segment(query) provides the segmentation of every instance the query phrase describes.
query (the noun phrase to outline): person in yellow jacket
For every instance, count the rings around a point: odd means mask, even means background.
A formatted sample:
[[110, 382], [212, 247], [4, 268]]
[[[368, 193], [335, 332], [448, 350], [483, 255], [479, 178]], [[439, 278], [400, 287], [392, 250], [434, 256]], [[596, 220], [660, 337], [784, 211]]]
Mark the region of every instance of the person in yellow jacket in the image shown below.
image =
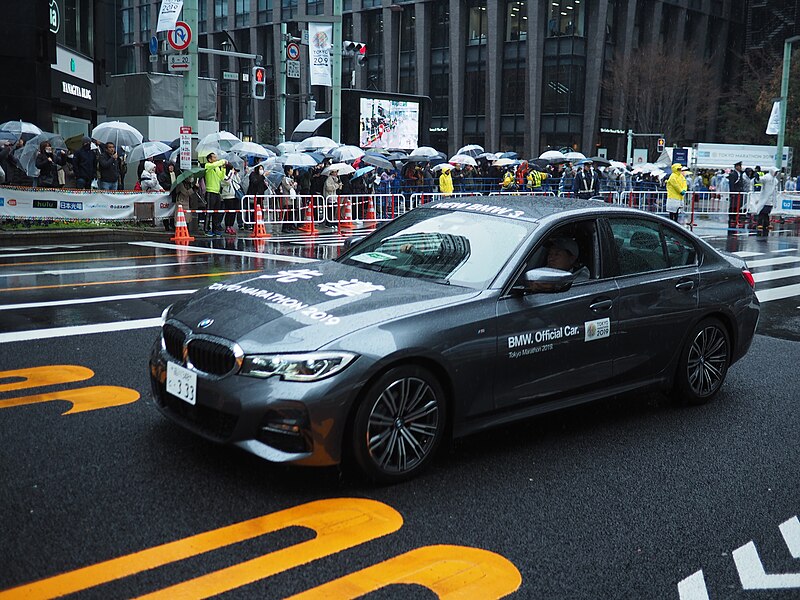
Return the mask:
[[511, 170], [507, 170], [504, 175], [503, 180], [500, 185], [501, 185], [501, 191], [514, 191], [516, 188], [516, 183], [514, 174]]
[[[222, 209], [221, 188], [221, 183], [226, 176], [226, 172], [225, 168], [227, 161], [223, 159], [217, 160], [216, 154], [212, 152], [207, 157], [205, 165], [205, 175], [206, 197], [207, 206], [208, 210], [216, 211]], [[221, 224], [224, 213], [211, 212], [211, 226], [208, 232], [208, 236], [219, 235], [223, 234]]]
[[543, 181], [548, 177], [547, 173], [539, 171], [534, 169], [529, 172], [527, 176], [527, 180], [528, 188], [532, 191], [541, 191]]
[[453, 193], [454, 189], [452, 178], [449, 165], [441, 168], [441, 173], [439, 177], [439, 184], [440, 192], [443, 194], [449, 195]]
[[682, 165], [678, 163], [671, 165], [672, 174], [666, 182], [667, 198], [666, 208], [669, 214], [669, 218], [677, 222], [679, 212], [683, 207], [684, 203], [683, 199], [687, 192], [687, 183], [685, 178], [682, 173]]

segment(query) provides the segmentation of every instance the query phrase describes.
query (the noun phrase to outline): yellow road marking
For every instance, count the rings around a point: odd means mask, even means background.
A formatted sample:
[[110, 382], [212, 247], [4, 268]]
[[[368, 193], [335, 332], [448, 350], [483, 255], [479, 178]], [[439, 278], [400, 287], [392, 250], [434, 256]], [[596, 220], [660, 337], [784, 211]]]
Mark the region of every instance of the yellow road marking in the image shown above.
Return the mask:
[[[94, 372], [86, 367], [71, 365], [50, 365], [46, 366], [18, 369], [19, 370], [0, 371], [0, 392], [5, 392], [57, 384], [70, 383], [89, 379], [94, 376]], [[22, 381], [3, 383], [5, 379], [24, 379]]]
[[460, 546], [437, 545], [419, 548], [319, 586], [303, 593], [292, 596], [290, 600], [347, 600], [359, 597], [392, 584], [416, 584], [431, 589], [440, 599], [453, 600], [470, 600], [477, 598], [488, 600], [505, 597], [518, 589], [522, 581], [521, 575], [515, 566], [504, 557], [486, 550]]
[[8, 399], [9, 400], [0, 400], [0, 409], [9, 408], [53, 401], [66, 401], [72, 403], [72, 407], [61, 415], [74, 414], [132, 403], [139, 399], [140, 395], [136, 390], [115, 386], [93, 386], [88, 387]]
[[0, 600], [11, 598], [54, 598], [84, 590], [128, 576], [287, 528], [297, 526], [311, 529], [317, 534], [315, 538], [158, 591], [145, 597], [181, 598], [203, 598], [228, 591], [397, 531], [402, 525], [403, 519], [395, 509], [377, 501], [355, 498], [343, 498], [316, 501], [196, 535], [0, 592]]
[[164, 258], [181, 256], [185, 253], [176, 253], [174, 254], [150, 255], [142, 255], [123, 257], [94, 258], [80, 259], [56, 260], [21, 262], [16, 262], [0, 263], [0, 267], [26, 266], [52, 264], [77, 263], [103, 261], [136, 260], [146, 258]]
[[31, 286], [11, 288], [0, 288], [0, 292], [23, 291], [32, 290], [80, 287], [129, 283], [136, 283], [194, 278], [213, 277], [219, 277], [233, 275], [249, 274], [263, 271], [261, 269], [227, 272], [197, 274], [149, 278], [108, 281], [103, 281], [83, 283], [58, 284], [39, 286]]

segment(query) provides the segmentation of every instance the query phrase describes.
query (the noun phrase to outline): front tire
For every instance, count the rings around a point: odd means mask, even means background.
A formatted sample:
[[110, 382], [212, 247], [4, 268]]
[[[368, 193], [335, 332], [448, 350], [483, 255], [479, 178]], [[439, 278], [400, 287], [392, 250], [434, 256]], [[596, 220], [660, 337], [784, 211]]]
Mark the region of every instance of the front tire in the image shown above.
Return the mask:
[[410, 365], [392, 368], [383, 375], [368, 389], [354, 417], [352, 447], [354, 458], [363, 473], [372, 480], [381, 483], [394, 483], [414, 477], [428, 466], [443, 436], [446, 422], [446, 404], [444, 391], [435, 376], [425, 368]]
[[677, 398], [693, 405], [703, 404], [710, 400], [720, 389], [725, 379], [730, 363], [730, 337], [724, 325], [718, 319], [710, 318], [699, 322], [692, 331], [681, 354], [677, 372], [674, 392]]

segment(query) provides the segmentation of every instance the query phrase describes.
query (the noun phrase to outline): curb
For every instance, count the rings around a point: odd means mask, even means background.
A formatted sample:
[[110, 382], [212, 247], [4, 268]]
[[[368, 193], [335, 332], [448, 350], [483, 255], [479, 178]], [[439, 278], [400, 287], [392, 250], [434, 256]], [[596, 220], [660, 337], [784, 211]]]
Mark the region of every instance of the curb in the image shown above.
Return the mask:
[[175, 232], [160, 231], [154, 228], [153, 230], [84, 229], [45, 230], [23, 231], [6, 231], [0, 230], [0, 245], [11, 246], [35, 245], [42, 244], [51, 245], [56, 243], [60, 244], [96, 242], [157, 241], [169, 241], [170, 237], [174, 236]]

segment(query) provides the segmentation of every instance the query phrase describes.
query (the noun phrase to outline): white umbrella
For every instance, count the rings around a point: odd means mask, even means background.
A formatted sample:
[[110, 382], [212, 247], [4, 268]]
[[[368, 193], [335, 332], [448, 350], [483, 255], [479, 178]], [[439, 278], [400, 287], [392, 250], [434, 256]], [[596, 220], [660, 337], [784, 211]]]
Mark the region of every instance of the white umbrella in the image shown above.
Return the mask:
[[507, 166], [515, 164], [518, 161], [515, 161], [509, 158], [503, 158], [495, 160], [492, 164], [494, 166]]
[[479, 155], [475, 158], [482, 158], [493, 161], [499, 158], [498, 153], [485, 152]]
[[565, 158], [564, 154], [559, 151], [555, 150], [548, 150], [539, 155], [539, 159], [550, 160], [557, 160]]
[[262, 146], [253, 142], [242, 141], [231, 147], [230, 151], [237, 154], [245, 156], [252, 156], [262, 158], [268, 158], [277, 155], [273, 152], [266, 149]]
[[39, 127], [31, 123], [18, 120], [13, 121], [8, 121], [0, 125], [0, 131], [9, 132], [19, 139], [20, 138], [27, 140], [35, 136], [43, 133]]
[[363, 150], [357, 146], [345, 145], [332, 149], [328, 154], [336, 160], [342, 162], [350, 160], [354, 160], [361, 157], [365, 154]]
[[143, 139], [143, 135], [136, 129], [127, 123], [119, 121], [108, 121], [100, 124], [92, 130], [91, 137], [96, 140], [103, 143], [111, 142], [117, 147], [128, 146], [133, 147], [142, 143]]
[[345, 174], [351, 174], [355, 172], [355, 169], [350, 165], [346, 163], [334, 163], [325, 168], [322, 172], [323, 175], [328, 175], [335, 172], [340, 175]]
[[[38, 177], [40, 172], [35, 163], [39, 150], [39, 146], [41, 142], [45, 141], [49, 142], [54, 151], [61, 150], [66, 151], [67, 147], [62, 137], [57, 134], [47, 132], [43, 132], [27, 141], [24, 146], [14, 151], [13, 155], [29, 177]], [[53, 159], [57, 158], [54, 152]]]
[[444, 170], [446, 169], [450, 170], [453, 168], [451, 164], [445, 163], [441, 163], [436, 165], [431, 168], [432, 171]]
[[244, 168], [244, 160], [239, 156], [231, 151], [232, 152], [223, 152], [218, 153], [218, 159], [222, 160], [223, 159], [227, 161], [237, 170], [242, 171]]
[[459, 153], [450, 158], [448, 162], [455, 164], [469, 165], [473, 166], [477, 166], [477, 161], [471, 156], [464, 154]]
[[568, 161], [572, 161], [581, 160], [586, 158], [584, 154], [576, 151], [569, 151], [571, 152], [567, 152], [564, 156]]
[[209, 134], [200, 141], [197, 146], [197, 152], [198, 156], [204, 155], [208, 155], [208, 150], [216, 152], [221, 151], [229, 151], [235, 145], [242, 141], [232, 133], [225, 131], [221, 131]]
[[465, 154], [470, 156], [475, 157], [485, 152], [483, 147], [479, 145], [475, 144], [470, 144], [472, 145], [467, 145], [459, 149], [456, 154], [459, 155]]
[[156, 141], [147, 141], [149, 142], [144, 142], [132, 148], [125, 159], [129, 164], [155, 157], [164, 153], [172, 152], [172, 148], [168, 145], [164, 143]]
[[294, 167], [299, 167], [314, 166], [318, 164], [318, 161], [308, 153], [298, 152], [294, 152], [277, 157], [284, 165]]
[[340, 145], [330, 138], [323, 136], [312, 136], [300, 142], [297, 147], [297, 151], [310, 151], [334, 148], [338, 147]]
[[429, 156], [434, 158], [439, 156], [439, 152], [435, 149], [431, 147], [423, 147], [425, 146], [414, 149], [410, 154], [410, 156]]
[[284, 154], [292, 153], [296, 152], [299, 144], [296, 142], [287, 141], [277, 144], [277, 148], [282, 152], [280, 153]]

